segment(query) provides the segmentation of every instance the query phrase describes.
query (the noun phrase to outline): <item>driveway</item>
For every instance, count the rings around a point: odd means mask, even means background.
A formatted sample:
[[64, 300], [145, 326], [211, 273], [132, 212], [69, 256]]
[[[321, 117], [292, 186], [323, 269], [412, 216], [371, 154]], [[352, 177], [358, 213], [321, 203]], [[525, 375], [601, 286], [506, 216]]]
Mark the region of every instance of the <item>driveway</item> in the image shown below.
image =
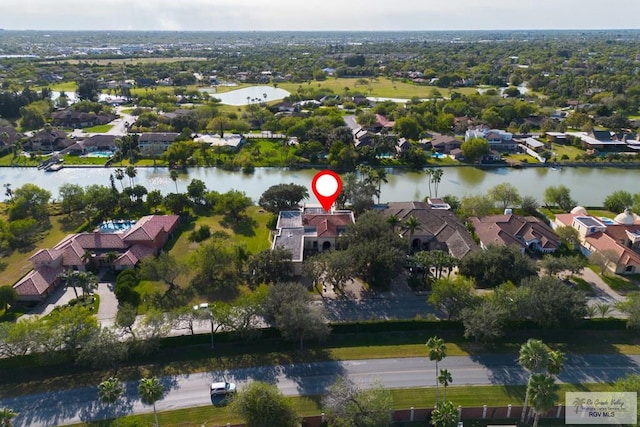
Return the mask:
[[591, 306], [596, 306], [600, 304], [608, 304], [612, 310], [607, 315], [608, 317], [625, 318], [628, 316], [614, 308], [617, 303], [625, 300], [625, 298], [610, 288], [610, 287], [599, 275], [589, 268], [585, 268], [579, 276], [587, 282], [591, 284], [595, 290], [595, 296], [589, 298], [588, 304]]
[[100, 282], [96, 291], [96, 293], [100, 298], [100, 304], [97, 315], [97, 318], [100, 324], [104, 327], [111, 327], [115, 322], [116, 315], [118, 310], [118, 302], [114, 292], [115, 283], [106, 282]]
[[[72, 287], [66, 288], [61, 286], [45, 300], [29, 312], [20, 317], [22, 319], [27, 319], [31, 317], [38, 317], [45, 316], [51, 313], [55, 307], [68, 305], [67, 304], [72, 300], [76, 298], [76, 294]], [[81, 295], [82, 289], [77, 288], [78, 295]]]

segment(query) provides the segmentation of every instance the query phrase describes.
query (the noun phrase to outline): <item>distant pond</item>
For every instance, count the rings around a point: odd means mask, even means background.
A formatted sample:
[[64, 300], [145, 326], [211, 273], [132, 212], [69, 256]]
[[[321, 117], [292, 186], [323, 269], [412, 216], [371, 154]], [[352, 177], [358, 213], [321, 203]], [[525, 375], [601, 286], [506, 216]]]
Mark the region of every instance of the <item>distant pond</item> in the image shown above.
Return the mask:
[[222, 104], [237, 106], [242, 106], [254, 103], [267, 102], [282, 99], [289, 96], [291, 93], [283, 89], [277, 88], [270, 86], [253, 86], [244, 88], [218, 94], [214, 88], [199, 89], [203, 92], [207, 92], [213, 97], [220, 99]]

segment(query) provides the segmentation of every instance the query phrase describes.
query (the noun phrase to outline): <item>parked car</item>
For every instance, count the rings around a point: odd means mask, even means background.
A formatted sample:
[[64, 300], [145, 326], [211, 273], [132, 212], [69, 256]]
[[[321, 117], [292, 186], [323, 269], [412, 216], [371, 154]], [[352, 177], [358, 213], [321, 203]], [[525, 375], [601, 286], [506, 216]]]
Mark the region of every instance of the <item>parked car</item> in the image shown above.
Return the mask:
[[236, 393], [236, 384], [227, 382], [213, 382], [210, 387], [210, 394], [213, 396], [221, 396]]

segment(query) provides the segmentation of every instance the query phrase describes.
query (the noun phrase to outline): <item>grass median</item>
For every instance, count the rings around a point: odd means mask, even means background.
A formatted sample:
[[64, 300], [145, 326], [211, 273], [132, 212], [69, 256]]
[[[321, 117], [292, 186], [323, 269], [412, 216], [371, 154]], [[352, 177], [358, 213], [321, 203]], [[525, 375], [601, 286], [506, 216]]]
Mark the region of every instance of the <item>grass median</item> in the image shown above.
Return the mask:
[[[521, 344], [531, 337], [540, 338], [553, 347], [561, 350], [568, 354], [640, 354], [640, 338], [628, 330], [577, 330], [555, 331], [555, 335], [525, 330], [510, 334], [507, 341], [489, 346], [480, 345], [465, 339], [459, 330], [442, 329], [333, 334], [325, 343], [317, 343], [302, 352], [297, 350], [297, 343], [286, 342], [276, 337], [263, 339], [251, 342], [233, 341], [224, 342], [217, 336], [215, 353], [209, 347], [209, 334], [192, 337], [183, 337], [168, 342], [160, 351], [144, 360], [131, 361], [119, 367], [117, 371], [103, 370], [93, 371], [73, 363], [41, 365], [36, 362], [35, 356], [0, 360], [0, 398], [35, 393], [44, 390], [58, 390], [86, 386], [95, 386], [108, 376], [117, 375], [122, 381], [135, 381], [142, 377], [155, 376], [181, 375], [198, 372], [212, 372], [229, 369], [248, 367], [282, 365], [320, 361], [330, 361], [385, 358], [427, 357], [425, 342], [431, 336], [436, 335], [445, 338], [448, 356], [506, 353], [516, 355]], [[188, 341], [192, 345], [182, 345]]]
[[[493, 406], [502, 406], [510, 404], [517, 406], [521, 405], [524, 399], [525, 386], [449, 386], [446, 391], [448, 400], [464, 407], [476, 407], [484, 405]], [[231, 413], [227, 407], [217, 407], [211, 405], [170, 411], [158, 412], [158, 418], [160, 425], [167, 427], [177, 427], [211, 425], [226, 425], [226, 423], [238, 423], [242, 420]], [[436, 391], [434, 387], [418, 388], [396, 389], [391, 390], [393, 397], [393, 409], [433, 407], [435, 400]], [[300, 416], [315, 415], [322, 413], [321, 396], [315, 396], [288, 397]], [[588, 391], [592, 392], [613, 391], [610, 384], [560, 384], [560, 403], [564, 404], [564, 392]], [[152, 413], [124, 417], [120, 419], [120, 425], [124, 427], [128, 426], [151, 425], [154, 421]], [[114, 421], [100, 421], [80, 424], [75, 426], [84, 426], [103, 427], [115, 425]], [[439, 394], [444, 395], [441, 387]]]

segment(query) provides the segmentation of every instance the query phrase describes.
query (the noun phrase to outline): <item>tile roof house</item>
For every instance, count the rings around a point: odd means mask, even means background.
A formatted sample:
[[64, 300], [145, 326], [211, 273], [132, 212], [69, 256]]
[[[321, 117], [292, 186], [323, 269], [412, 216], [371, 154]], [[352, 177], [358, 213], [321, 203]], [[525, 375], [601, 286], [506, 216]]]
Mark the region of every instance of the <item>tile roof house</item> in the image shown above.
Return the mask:
[[608, 258], [607, 268], [614, 274], [631, 274], [640, 273], [640, 219], [632, 214], [628, 210], [616, 216], [613, 220], [605, 218], [598, 218], [590, 215], [582, 208], [577, 207], [570, 213], [556, 215], [555, 222], [557, 226], [569, 226], [575, 228], [579, 234], [581, 250], [585, 255], [590, 256], [594, 253], [601, 253]]
[[[442, 250], [457, 258], [461, 259], [472, 251], [478, 249], [477, 245], [463, 223], [456, 216], [452, 211], [432, 206], [426, 202], [389, 202], [382, 212], [389, 216], [396, 216], [403, 223], [409, 216], [413, 216], [419, 221], [420, 225], [411, 236], [411, 246], [413, 251], [426, 250]], [[402, 230], [400, 236], [407, 240], [410, 236], [410, 231]]]
[[165, 152], [169, 146], [175, 141], [179, 134], [174, 132], [167, 132], [163, 133], [157, 132], [146, 132], [140, 134], [138, 140], [138, 146], [141, 151], [147, 148], [147, 146], [161, 146]]
[[81, 141], [78, 141], [67, 149], [69, 153], [81, 155], [97, 151], [115, 151], [116, 147], [115, 141], [118, 137], [115, 135], [100, 134], [98, 135], [94, 135]]
[[86, 271], [89, 260], [99, 266], [113, 266], [116, 270], [120, 270], [134, 267], [141, 259], [158, 253], [166, 243], [177, 227], [180, 217], [176, 215], [152, 215], [143, 217], [134, 224], [130, 229], [117, 232], [98, 231], [68, 235], [52, 248], [39, 250], [29, 258], [35, 268], [14, 285], [19, 301], [39, 301], [43, 299], [49, 294], [60, 284], [59, 275], [67, 270]]
[[68, 137], [66, 132], [58, 129], [54, 129], [50, 131], [43, 130], [38, 132], [28, 139], [26, 146], [33, 151], [40, 151], [49, 153], [53, 151], [59, 151], [68, 147], [74, 144], [74, 141]]
[[525, 217], [512, 214], [506, 214], [504, 215], [495, 215], [481, 218], [475, 217], [469, 219], [474, 228], [476, 234], [480, 240], [482, 249], [485, 249], [490, 246], [499, 246], [514, 245], [519, 247], [522, 252], [529, 249], [545, 253], [552, 253], [560, 247], [561, 242], [557, 235], [554, 233], [552, 228], [536, 217], [530, 216]]
[[16, 131], [16, 129], [10, 126], [0, 126], [0, 135], [6, 133], [6, 141], [0, 136], [0, 148], [13, 145], [15, 142], [24, 137], [24, 135]]
[[446, 135], [438, 135], [431, 140], [431, 145], [433, 149], [437, 152], [446, 154], [450, 154], [452, 150], [456, 149], [460, 149], [462, 142], [454, 137]]
[[491, 129], [485, 126], [479, 126], [473, 129], [468, 129], [465, 133], [465, 142], [472, 138], [481, 138], [486, 140], [489, 144], [491, 150], [501, 151], [515, 151], [518, 147], [518, 143], [513, 138], [513, 134], [504, 130], [496, 129]]
[[199, 136], [194, 139], [195, 142], [206, 143], [213, 147], [224, 147], [230, 149], [234, 151], [238, 151], [243, 144], [247, 142], [243, 135], [237, 134], [225, 134], [222, 138], [217, 134], [205, 134], [200, 136]]
[[80, 128], [89, 127], [97, 125], [106, 124], [116, 119], [116, 115], [109, 113], [103, 113], [97, 114], [93, 112], [84, 112], [69, 109], [57, 112], [52, 115], [52, 125], [68, 128]]
[[348, 225], [355, 223], [353, 212], [348, 210], [333, 210], [329, 213], [320, 207], [306, 206], [299, 210], [280, 211], [276, 227], [277, 233], [272, 243], [272, 249], [283, 248], [291, 252], [295, 274], [301, 274], [305, 253], [314, 252], [321, 252], [327, 250], [335, 249], [338, 237], [343, 233]]

